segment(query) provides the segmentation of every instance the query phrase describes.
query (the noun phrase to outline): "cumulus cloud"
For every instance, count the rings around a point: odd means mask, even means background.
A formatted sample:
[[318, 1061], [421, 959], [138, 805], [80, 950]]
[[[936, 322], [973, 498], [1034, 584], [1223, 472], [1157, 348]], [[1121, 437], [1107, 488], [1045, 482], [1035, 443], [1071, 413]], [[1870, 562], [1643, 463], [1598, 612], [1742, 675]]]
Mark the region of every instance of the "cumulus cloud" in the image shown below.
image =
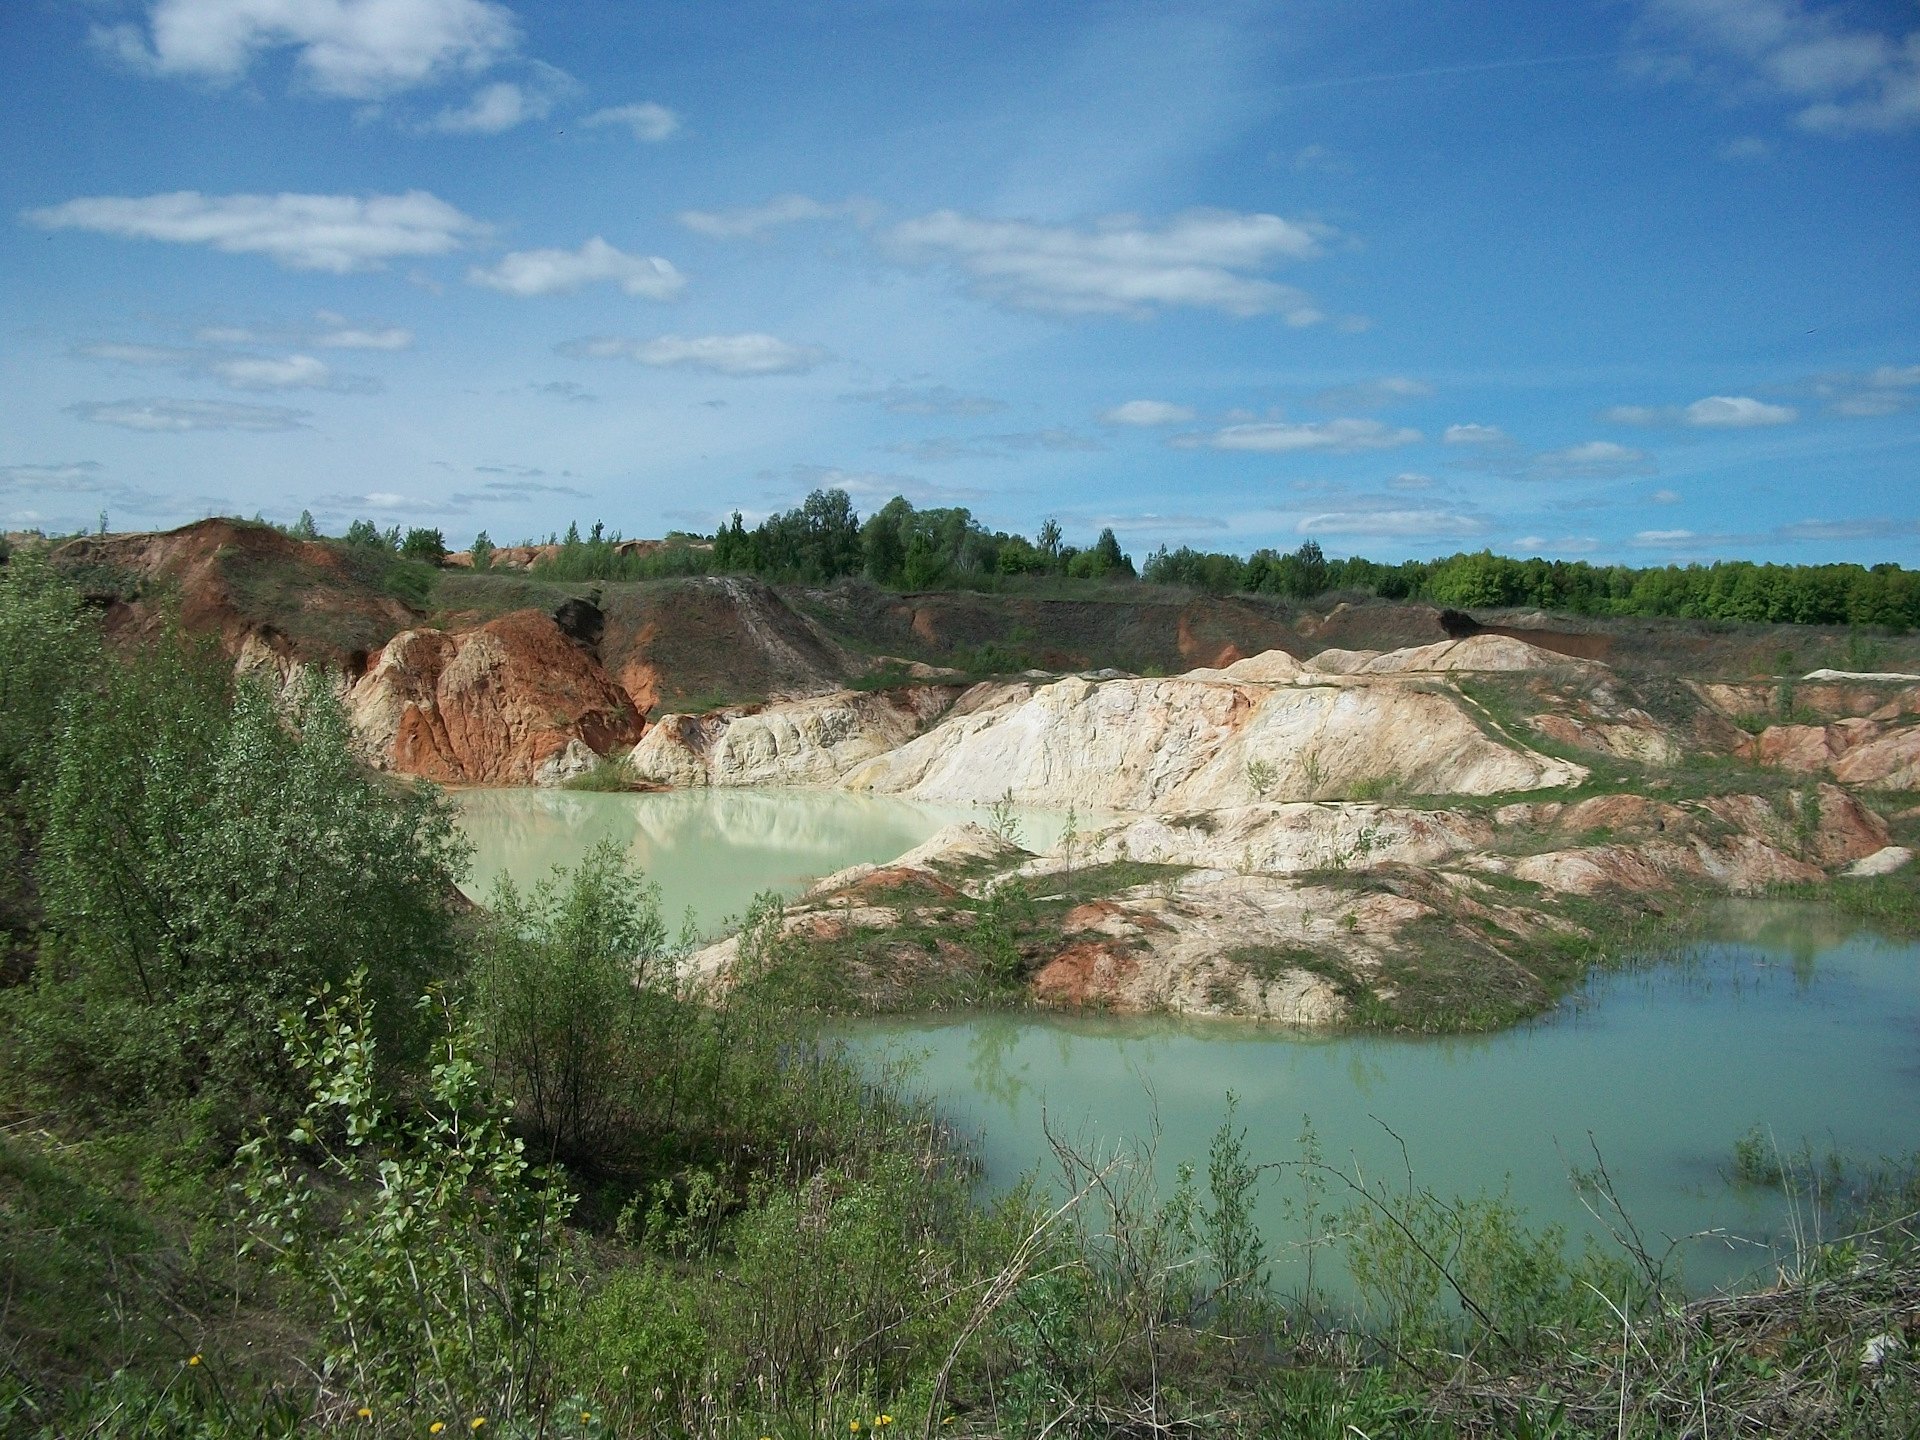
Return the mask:
[[1141, 316], [1176, 307], [1211, 310], [1242, 317], [1276, 313], [1295, 325], [1311, 325], [1325, 318], [1302, 292], [1261, 275], [1278, 262], [1317, 257], [1335, 231], [1317, 222], [1222, 211], [1193, 211], [1153, 228], [1132, 217], [1112, 217], [1088, 229], [989, 219], [943, 210], [895, 225], [886, 237], [894, 253], [908, 262], [945, 263], [958, 271], [976, 294], [1009, 307], [1055, 315], [1118, 314]]
[[1679, 48], [1648, 64], [1659, 74], [1700, 79], [1740, 98], [1769, 98], [1796, 106], [1795, 120], [1804, 129], [1821, 132], [1897, 131], [1920, 125], [1920, 28], [1902, 35], [1852, 22], [1852, 11], [1837, 5], [1817, 6], [1802, 0], [1646, 0], [1642, 30], [1644, 38]]
[[175, 433], [230, 430], [260, 432], [287, 431], [304, 427], [310, 413], [285, 407], [238, 403], [164, 399], [148, 399], [107, 402], [81, 402], [67, 407], [67, 412], [86, 422], [151, 433]]
[[1442, 435], [1443, 443], [1451, 445], [1483, 445], [1506, 444], [1509, 438], [1503, 430], [1496, 426], [1474, 423], [1450, 424]]
[[833, 203], [823, 202], [801, 194], [788, 193], [759, 205], [712, 211], [689, 210], [681, 212], [675, 217], [683, 227], [715, 239], [752, 238], [785, 225], [842, 218], [851, 218], [869, 224], [879, 209], [872, 201], [855, 198]]
[[468, 282], [524, 298], [571, 292], [593, 283], [611, 282], [630, 295], [659, 300], [675, 299], [685, 287], [685, 278], [667, 259], [624, 253], [598, 236], [591, 237], [576, 251], [550, 249], [510, 252], [492, 267], [471, 267], [467, 276]]
[[1261, 422], [1227, 426], [1208, 435], [1177, 436], [1173, 443], [1181, 448], [1207, 447], [1220, 450], [1266, 453], [1288, 453], [1326, 451], [1339, 453], [1399, 447], [1422, 439], [1419, 430], [1389, 426], [1371, 419], [1345, 418], [1316, 423]]
[[586, 128], [617, 126], [628, 129], [636, 140], [647, 143], [659, 143], [669, 138], [681, 128], [680, 118], [667, 107], [654, 102], [641, 102], [599, 109], [583, 118], [578, 124]]
[[1104, 412], [1100, 418], [1104, 424], [1143, 427], [1148, 427], [1185, 423], [1194, 419], [1195, 413], [1191, 408], [1170, 402], [1146, 399], [1126, 401]]
[[515, 50], [521, 36], [511, 11], [491, 0], [152, 0], [144, 22], [95, 26], [93, 41], [114, 57], [152, 74], [221, 83], [237, 81], [266, 51], [292, 50], [298, 74], [306, 86], [323, 95], [360, 100], [377, 99], [438, 81], [451, 73], [478, 73]]
[[668, 335], [646, 340], [614, 336], [590, 337], [562, 343], [559, 352], [577, 358], [622, 358], [653, 367], [695, 369], [733, 377], [805, 373], [832, 357], [821, 347], [795, 344], [761, 332], [736, 334], [687, 337]]
[[1361, 381], [1323, 390], [1312, 396], [1312, 403], [1321, 408], [1341, 411], [1382, 409], [1431, 396], [1434, 388], [1429, 384], [1412, 378], [1394, 376]]
[[985, 415], [1005, 410], [1005, 403], [990, 397], [964, 394], [944, 385], [913, 387], [896, 384], [883, 389], [849, 393], [840, 397], [844, 401], [877, 404], [887, 411], [899, 414], [962, 417]]
[[1727, 429], [1766, 427], [1791, 423], [1799, 417], [1794, 407], [1767, 403], [1747, 396], [1709, 396], [1682, 407], [1615, 406], [1603, 412], [1603, 418], [1613, 423], [1645, 426], [1680, 425], [1698, 428]]
[[362, 196], [298, 194], [208, 196], [191, 190], [144, 197], [85, 197], [24, 213], [26, 222], [47, 229], [76, 229], [130, 238], [208, 245], [227, 253], [267, 255], [289, 269], [346, 273], [382, 268], [391, 259], [435, 256], [456, 250], [488, 228], [428, 192], [416, 190], [399, 195]]

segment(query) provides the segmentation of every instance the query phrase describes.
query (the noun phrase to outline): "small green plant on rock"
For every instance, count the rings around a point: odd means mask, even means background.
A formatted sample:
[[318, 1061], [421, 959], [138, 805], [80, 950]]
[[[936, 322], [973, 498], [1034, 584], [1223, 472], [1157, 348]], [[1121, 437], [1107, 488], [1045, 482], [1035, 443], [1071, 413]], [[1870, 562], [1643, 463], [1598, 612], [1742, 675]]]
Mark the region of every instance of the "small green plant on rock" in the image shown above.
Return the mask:
[[1273, 788], [1278, 778], [1278, 768], [1270, 761], [1259, 757], [1246, 763], [1246, 776], [1249, 787], [1256, 797], [1264, 799]]

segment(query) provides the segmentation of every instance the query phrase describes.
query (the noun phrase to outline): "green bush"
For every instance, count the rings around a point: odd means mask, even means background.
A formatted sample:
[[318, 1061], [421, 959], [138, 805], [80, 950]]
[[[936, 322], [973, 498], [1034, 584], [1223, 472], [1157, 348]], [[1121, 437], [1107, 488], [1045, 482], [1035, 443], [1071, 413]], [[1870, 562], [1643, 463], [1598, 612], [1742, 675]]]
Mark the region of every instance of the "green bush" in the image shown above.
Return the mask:
[[365, 968], [397, 1034], [410, 1011], [397, 1001], [450, 971], [454, 961], [453, 898], [466, 853], [446, 803], [431, 792], [389, 788], [356, 765], [339, 703], [322, 686], [294, 687], [284, 709], [257, 683], [234, 684], [219, 657], [166, 643], [111, 668], [95, 693], [74, 695], [64, 711], [41, 851], [40, 889], [50, 936], [34, 987], [22, 996], [21, 1043], [39, 1077], [86, 1106], [140, 1110], [182, 1099], [201, 1101], [216, 1132], [290, 1092], [275, 1029], [277, 1018], [319, 988]]
[[664, 990], [673, 981], [667, 929], [661, 917], [658, 889], [627, 868], [617, 845], [604, 841], [591, 850], [571, 876], [559, 869], [524, 893], [503, 878], [491, 898], [492, 919], [485, 932], [474, 974], [476, 1008], [487, 1052], [502, 1090], [516, 1097], [516, 1120], [540, 1154], [579, 1165], [605, 1154], [616, 1135], [630, 1131], [638, 1089], [649, 1079], [648, 1020], [677, 1004]]

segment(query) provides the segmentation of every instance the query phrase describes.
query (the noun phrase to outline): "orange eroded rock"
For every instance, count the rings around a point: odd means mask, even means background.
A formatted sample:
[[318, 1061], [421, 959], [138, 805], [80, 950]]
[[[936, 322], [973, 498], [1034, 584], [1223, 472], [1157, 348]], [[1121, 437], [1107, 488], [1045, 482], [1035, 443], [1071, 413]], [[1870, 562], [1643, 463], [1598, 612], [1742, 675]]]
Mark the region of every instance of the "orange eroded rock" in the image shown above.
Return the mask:
[[1118, 1009], [1132, 1008], [1125, 995], [1126, 984], [1138, 967], [1138, 962], [1125, 948], [1107, 941], [1085, 941], [1066, 946], [1038, 971], [1032, 982], [1035, 997], [1045, 1003], [1076, 1006], [1092, 1005]]
[[450, 634], [430, 628], [403, 632], [372, 658], [366, 675], [352, 688], [347, 701], [367, 759], [382, 768], [455, 783], [531, 784], [551, 777], [541, 772], [575, 741], [598, 756], [637, 742], [643, 727], [634, 705], [587, 651], [571, 642], [547, 614], [531, 610], [512, 613], [469, 631]]

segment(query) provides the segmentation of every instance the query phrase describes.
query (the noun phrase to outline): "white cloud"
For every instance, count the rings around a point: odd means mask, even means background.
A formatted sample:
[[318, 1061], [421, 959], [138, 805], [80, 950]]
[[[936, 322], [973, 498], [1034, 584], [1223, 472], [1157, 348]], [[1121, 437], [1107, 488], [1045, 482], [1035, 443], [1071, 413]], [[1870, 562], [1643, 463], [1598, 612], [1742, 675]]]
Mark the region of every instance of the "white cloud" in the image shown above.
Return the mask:
[[83, 402], [67, 407], [67, 412], [84, 421], [144, 432], [163, 433], [221, 430], [269, 432], [303, 428], [308, 412], [282, 407], [226, 402], [155, 399], [111, 402]]
[[1597, 537], [1568, 535], [1553, 539], [1535, 535], [1528, 535], [1516, 539], [1512, 542], [1516, 549], [1559, 554], [1589, 553], [1599, 548], [1600, 543]]
[[544, 249], [508, 253], [495, 266], [470, 268], [467, 281], [522, 298], [572, 292], [590, 283], [613, 282], [630, 295], [665, 301], [677, 297], [685, 287], [685, 278], [667, 259], [625, 254], [596, 235], [575, 251]]
[[841, 489], [853, 497], [870, 503], [883, 504], [897, 495], [916, 505], [932, 504], [943, 505], [983, 498], [987, 492], [975, 488], [939, 485], [914, 476], [896, 473], [854, 471], [828, 466], [795, 464], [790, 471], [793, 480], [809, 489]]
[[1448, 425], [1442, 436], [1443, 443], [1453, 445], [1486, 445], [1507, 443], [1509, 438], [1500, 427], [1474, 423]]
[[267, 390], [305, 388], [330, 388], [335, 381], [329, 367], [315, 357], [296, 354], [284, 357], [233, 357], [210, 361], [208, 368], [225, 383], [234, 388], [246, 390]]
[[1100, 418], [1105, 424], [1146, 427], [1189, 422], [1194, 418], [1195, 412], [1189, 407], [1159, 400], [1139, 399], [1122, 403], [1103, 413]]
[[1365, 509], [1322, 513], [1303, 517], [1295, 528], [1302, 535], [1329, 534], [1384, 538], [1453, 538], [1479, 535], [1486, 530], [1486, 522], [1477, 517], [1453, 511], [1434, 509]]
[[80, 461], [54, 464], [37, 464], [33, 463], [0, 465], [0, 491], [17, 488], [31, 492], [54, 490], [64, 492], [97, 490], [101, 487], [103, 467], [96, 461]]
[[648, 143], [658, 143], [669, 138], [681, 128], [680, 118], [671, 110], [655, 102], [642, 102], [599, 109], [578, 122], [584, 128], [598, 128], [608, 126], [623, 126], [629, 129], [636, 140]]
[[850, 217], [862, 224], [871, 223], [878, 213], [878, 207], [871, 201], [855, 198], [833, 203], [823, 202], [801, 194], [791, 193], [778, 196], [760, 205], [713, 211], [686, 210], [675, 217], [683, 227], [715, 239], [751, 238], [785, 225]]
[[648, 341], [621, 337], [595, 337], [567, 342], [559, 347], [561, 353], [580, 358], [626, 358], [649, 366], [697, 369], [735, 377], [804, 373], [831, 358], [821, 347], [798, 345], [761, 332], [691, 337], [666, 335]]
[[1644, 426], [1681, 425], [1697, 428], [1735, 429], [1774, 426], [1794, 422], [1799, 414], [1793, 407], [1766, 403], [1750, 397], [1738, 396], [1709, 396], [1682, 407], [1615, 406], [1603, 412], [1603, 418], [1613, 423]]
[[504, 81], [490, 84], [476, 91], [465, 106], [440, 110], [427, 128], [443, 133], [492, 135], [502, 133], [529, 120], [543, 118], [551, 112], [554, 98], [543, 91]]
[[1722, 144], [1716, 152], [1722, 160], [1739, 162], [1756, 162], [1771, 159], [1773, 152], [1772, 146], [1762, 138], [1750, 135], [1735, 138]]
[[323, 95], [362, 100], [376, 99], [440, 80], [447, 73], [476, 73], [516, 50], [520, 35], [512, 12], [490, 0], [153, 0], [145, 23], [94, 27], [94, 41], [117, 58], [155, 74], [220, 82], [237, 81], [263, 52], [285, 48], [295, 52], [297, 70], [307, 86]]
[[1431, 488], [1434, 483], [1433, 477], [1419, 472], [1403, 472], [1390, 479], [1387, 483], [1389, 489], [1400, 491], [1417, 491]]
[[347, 273], [381, 268], [392, 258], [443, 255], [486, 231], [487, 227], [429, 193], [416, 190], [400, 195], [365, 196], [296, 194], [208, 196], [189, 190], [145, 197], [87, 197], [24, 213], [26, 222], [48, 229], [77, 229], [125, 237], [188, 244], [207, 244], [227, 253], [265, 254], [289, 269]]
[[925, 463], [933, 463], [969, 459], [1006, 459], [1017, 453], [1050, 452], [1097, 452], [1107, 448], [1102, 442], [1069, 430], [1053, 428], [1035, 431], [994, 434], [971, 437], [940, 437], [892, 443], [884, 447], [889, 451]]
[[1795, 119], [1802, 128], [1829, 133], [1902, 130], [1920, 124], [1920, 29], [1899, 35], [1849, 24], [1849, 11], [1839, 6], [1816, 7], [1801, 0], [1647, 0], [1643, 32], [1664, 41], [1676, 41], [1685, 49], [1655, 66], [1661, 73], [1701, 78], [1741, 97], [1764, 96], [1798, 106]]
[[1144, 315], [1169, 307], [1209, 309], [1241, 317], [1277, 313], [1294, 325], [1312, 325], [1325, 318], [1302, 292], [1260, 276], [1277, 261], [1313, 258], [1335, 232], [1318, 222], [1289, 220], [1273, 215], [1193, 210], [1155, 229], [1132, 217], [1113, 217], [1087, 229], [978, 218], [945, 209], [894, 226], [887, 237], [895, 253], [909, 262], [947, 262], [963, 274], [976, 294], [1010, 307], [1057, 315], [1112, 314]]
[[1290, 453], [1312, 451], [1347, 452], [1395, 447], [1419, 441], [1420, 431], [1402, 427], [1390, 427], [1376, 420], [1347, 418], [1317, 423], [1263, 422], [1228, 426], [1209, 435], [1177, 437], [1174, 443], [1184, 449], [1204, 445], [1218, 450], [1269, 453]]
[[1678, 491], [1668, 488], [1663, 488], [1653, 492], [1648, 498], [1654, 503], [1663, 505], [1678, 503], [1682, 498]]

